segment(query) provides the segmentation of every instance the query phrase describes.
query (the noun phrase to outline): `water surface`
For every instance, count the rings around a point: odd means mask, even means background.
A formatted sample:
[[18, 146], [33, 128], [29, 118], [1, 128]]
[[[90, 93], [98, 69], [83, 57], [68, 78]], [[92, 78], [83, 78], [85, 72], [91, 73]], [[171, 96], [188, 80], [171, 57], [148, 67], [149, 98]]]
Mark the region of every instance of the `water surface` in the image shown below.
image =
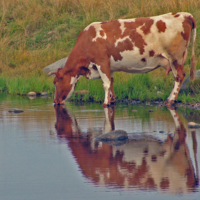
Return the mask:
[[[170, 199], [200, 199], [199, 184], [200, 142], [200, 129], [188, 129], [187, 124], [191, 120], [200, 123], [198, 111], [180, 109], [176, 110], [154, 105], [134, 105], [118, 104], [114, 107], [104, 109], [100, 104], [81, 104], [67, 103], [65, 107], [59, 106], [54, 108], [52, 99], [45, 99], [39, 98], [31, 100], [26, 97], [14, 97], [1, 94], [0, 99], [0, 200], [35, 200], [94, 199]], [[100, 142], [95, 139], [98, 135], [107, 133], [112, 130], [123, 130], [127, 132], [129, 139], [125, 141]], [[22, 109], [24, 113], [9, 113], [8, 111], [15, 108]], [[150, 108], [154, 112], [149, 112]]]

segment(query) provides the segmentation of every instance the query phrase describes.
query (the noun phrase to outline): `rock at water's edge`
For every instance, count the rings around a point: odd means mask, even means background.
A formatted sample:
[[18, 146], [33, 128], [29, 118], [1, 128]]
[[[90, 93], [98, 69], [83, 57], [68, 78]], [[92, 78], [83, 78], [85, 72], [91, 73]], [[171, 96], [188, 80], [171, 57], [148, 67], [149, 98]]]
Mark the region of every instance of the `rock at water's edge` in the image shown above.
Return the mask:
[[63, 68], [67, 60], [67, 58], [62, 58], [64, 59], [61, 59], [49, 65], [42, 69], [44, 70], [41, 70], [45, 73], [48, 73], [52, 71], [55, 71], [59, 68]]
[[105, 141], [120, 140], [124, 140], [128, 139], [128, 135], [126, 131], [122, 130], [113, 130], [115, 131], [111, 131], [105, 134], [99, 136], [94, 139]]
[[27, 96], [36, 96], [37, 95], [36, 92], [31, 91], [31, 92], [28, 93]]
[[21, 113], [25, 111], [18, 109], [12, 109], [14, 110], [10, 110], [7, 112], [12, 113]]
[[[190, 77], [189, 75], [182, 84], [180, 90], [180, 92], [187, 91], [189, 87], [189, 83], [191, 82]], [[196, 79], [200, 78], [200, 70], [196, 70], [195, 73], [195, 79]]]

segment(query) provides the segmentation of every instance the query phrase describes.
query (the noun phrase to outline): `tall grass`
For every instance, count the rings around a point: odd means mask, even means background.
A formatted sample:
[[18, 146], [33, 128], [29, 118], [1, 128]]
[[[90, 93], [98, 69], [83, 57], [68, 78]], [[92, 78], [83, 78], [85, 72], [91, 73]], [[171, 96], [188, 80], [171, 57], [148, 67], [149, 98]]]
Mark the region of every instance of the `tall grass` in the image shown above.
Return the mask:
[[22, 95], [26, 94], [31, 91], [35, 91], [37, 93], [41, 93], [45, 91], [49, 93], [53, 93], [54, 89], [54, 87], [52, 83], [52, 80], [49, 79], [48, 82], [44, 76], [38, 76], [34, 75], [30, 77], [16, 77], [11, 79], [7, 79], [6, 82], [6, 86], [8, 93], [13, 94], [18, 94]]
[[[159, 77], [155, 77], [152, 73], [145, 74], [143, 75], [139, 74], [135, 75], [131, 74], [126, 74], [122, 72], [118, 73], [116, 73], [114, 79], [115, 83], [114, 86], [114, 90], [117, 97], [117, 99], [124, 99], [145, 101], [160, 100], [164, 100], [168, 97], [173, 86], [174, 81], [172, 75], [170, 78], [167, 85], [166, 83], [165, 85], [166, 78]], [[90, 94], [90, 97], [82, 97], [88, 100], [89, 98], [95, 101], [100, 101], [100, 102], [104, 100], [104, 92], [101, 80], [88, 80], [84, 78], [81, 78], [76, 87], [76, 90], [89, 90]], [[73, 100], [78, 99], [82, 99], [76, 94], [75, 93], [72, 97]]]
[[[199, 13], [200, 7], [200, 1], [194, 0], [169, 0], [167, 1], [159, 0], [70, 0], [0, 0], [0, 90], [7, 88], [10, 93], [18, 93], [22, 94], [30, 90], [37, 90], [37, 92], [44, 90], [53, 90], [53, 86], [52, 79], [42, 77], [42, 68], [64, 57], [67, 57], [74, 45], [78, 35], [83, 28], [93, 21], [106, 21], [121, 18], [130, 18], [150, 16], [171, 12], [187, 11], [193, 14], [197, 22], [197, 33], [196, 46], [195, 50], [198, 64], [196, 69], [200, 69], [200, 17]], [[164, 76], [163, 70], [156, 70], [148, 75], [125, 75], [118, 72], [115, 76], [115, 82], [114, 86], [116, 94], [119, 98], [138, 98], [142, 100], [147, 98], [154, 98], [155, 90], [155, 86], [165, 94], [161, 98], [166, 98], [172, 87], [173, 78]], [[93, 98], [100, 101], [105, 94], [102, 88], [101, 81], [89, 81], [81, 79], [78, 88], [85, 85], [94, 96]], [[189, 73], [189, 58], [186, 63], [186, 73]], [[37, 87], [34, 82], [40, 83]], [[44, 82], [48, 82], [46, 87]]]
[[97, 0], [20, 0], [16, 1], [10, 0], [1, 0], [0, 5], [0, 53], [1, 69], [2, 73], [8, 75], [25, 73], [23, 74], [29, 74], [44, 67], [49, 64], [61, 58], [68, 56], [73, 46], [80, 31], [91, 22], [96, 21], [102, 21], [111, 20], [119, 18], [123, 18], [149, 16], [170, 12], [185, 11], [191, 12], [199, 23], [200, 19], [198, 14], [200, 7], [200, 1], [192, 0], [170, 0], [166, 1], [160, 0]]

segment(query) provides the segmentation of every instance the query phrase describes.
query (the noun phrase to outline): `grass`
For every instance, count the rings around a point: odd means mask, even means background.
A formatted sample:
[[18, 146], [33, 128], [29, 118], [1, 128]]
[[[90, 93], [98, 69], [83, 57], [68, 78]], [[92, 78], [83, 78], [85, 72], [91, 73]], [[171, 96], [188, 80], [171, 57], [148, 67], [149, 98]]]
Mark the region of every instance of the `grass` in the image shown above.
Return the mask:
[[[38, 93], [45, 91], [53, 93], [54, 89], [52, 78], [47, 77], [42, 73], [42, 69], [46, 66], [60, 59], [68, 56], [74, 45], [80, 31], [90, 23], [96, 21], [106, 21], [121, 18], [127, 18], [151, 16], [171, 12], [186, 11], [192, 13], [196, 20], [197, 24], [197, 34], [195, 50], [197, 65], [197, 69], [200, 69], [200, 17], [199, 13], [200, 7], [200, 1], [192, 0], [170, 0], [166, 1], [158, 0], [145, 0], [141, 1], [137, 0], [70, 0], [21, 0], [17, 1], [9, 0], [2, 0], [0, 3], [0, 91], [6, 91], [12, 94], [24, 94], [32, 90]], [[146, 75], [136, 75], [121, 73], [116, 73], [115, 76], [114, 90], [118, 99], [124, 99], [153, 100], [157, 99], [164, 100], [168, 97], [172, 89], [174, 80], [172, 76], [166, 76], [164, 70], [158, 69]], [[86, 89], [90, 91], [90, 95], [88, 94], [82, 97], [85, 101], [89, 99], [97, 101], [102, 101], [104, 97], [104, 93], [101, 81], [97, 80], [89, 81], [83, 78], [78, 83], [76, 90]], [[178, 101], [188, 102], [199, 101], [198, 97], [200, 85], [200, 81], [197, 81], [190, 85], [190, 91], [186, 94], [179, 94]], [[189, 74], [190, 56], [190, 52], [185, 66], [186, 74]], [[74, 95], [71, 99], [77, 99]]]
[[[10, 79], [6, 79], [6, 80], [0, 79], [0, 88], [4, 88], [4, 91], [6, 91], [10, 94], [15, 94], [24, 95], [31, 91], [35, 91], [37, 93], [41, 93], [45, 91], [49, 93], [53, 93], [54, 87], [53, 83], [52, 85], [52, 80], [46, 80], [46, 78], [44, 75], [38, 76], [34, 75], [30, 77], [21, 77], [21, 76]], [[2, 80], [2, 83], [1, 81]]]

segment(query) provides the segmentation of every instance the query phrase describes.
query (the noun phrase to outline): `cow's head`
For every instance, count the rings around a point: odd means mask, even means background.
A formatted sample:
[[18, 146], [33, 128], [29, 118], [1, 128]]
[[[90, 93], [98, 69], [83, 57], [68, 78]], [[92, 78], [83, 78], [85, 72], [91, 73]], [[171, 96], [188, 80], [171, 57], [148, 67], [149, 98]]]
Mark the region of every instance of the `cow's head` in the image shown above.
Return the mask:
[[48, 74], [49, 76], [55, 74], [54, 82], [55, 88], [55, 92], [54, 103], [58, 105], [65, 104], [65, 100], [70, 97], [74, 90], [76, 84], [79, 78], [79, 76], [72, 76], [74, 75], [70, 72], [64, 72], [64, 70], [60, 68], [56, 71], [51, 72]]

